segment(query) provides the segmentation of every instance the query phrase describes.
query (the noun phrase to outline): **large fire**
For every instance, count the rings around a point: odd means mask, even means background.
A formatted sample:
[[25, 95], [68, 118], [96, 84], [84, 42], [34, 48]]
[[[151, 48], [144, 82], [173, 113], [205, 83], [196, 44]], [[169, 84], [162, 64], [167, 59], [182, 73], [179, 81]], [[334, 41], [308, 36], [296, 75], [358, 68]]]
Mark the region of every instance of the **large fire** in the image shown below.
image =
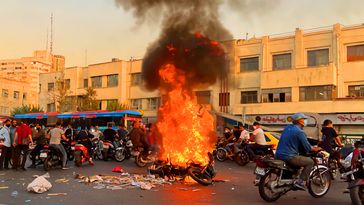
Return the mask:
[[164, 101], [159, 111], [157, 125], [158, 131], [162, 137], [163, 152], [161, 154], [162, 159], [167, 159], [173, 164], [183, 166], [190, 160], [203, 164], [208, 164], [208, 157], [207, 152], [211, 152], [213, 148], [214, 126], [214, 117], [206, 110], [202, 106], [198, 105], [196, 99], [187, 88], [186, 74], [181, 69], [177, 69], [174, 64], [166, 64], [160, 68], [159, 75], [163, 82], [162, 83], [169, 87], [169, 88], [166, 94], [163, 98]]

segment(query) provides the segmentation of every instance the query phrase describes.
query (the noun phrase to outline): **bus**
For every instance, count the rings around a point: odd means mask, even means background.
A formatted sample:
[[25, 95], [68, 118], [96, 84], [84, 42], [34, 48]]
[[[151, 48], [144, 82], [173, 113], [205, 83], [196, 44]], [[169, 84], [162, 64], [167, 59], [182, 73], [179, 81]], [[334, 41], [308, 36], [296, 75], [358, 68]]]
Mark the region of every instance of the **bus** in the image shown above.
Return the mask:
[[86, 127], [95, 126], [99, 126], [99, 129], [102, 131], [107, 128], [107, 124], [110, 123], [113, 125], [113, 129], [117, 129], [116, 125], [117, 126], [123, 124], [129, 129], [133, 121], [142, 121], [142, 115], [140, 112], [132, 110], [120, 110], [118, 111], [91, 111], [83, 112], [61, 113], [50, 112], [42, 113], [16, 114], [14, 117], [16, 119], [23, 119], [30, 124], [40, 123], [44, 125], [53, 125], [57, 122], [61, 122], [64, 127], [68, 124], [72, 124], [74, 128], [79, 129], [81, 125], [88, 126]]

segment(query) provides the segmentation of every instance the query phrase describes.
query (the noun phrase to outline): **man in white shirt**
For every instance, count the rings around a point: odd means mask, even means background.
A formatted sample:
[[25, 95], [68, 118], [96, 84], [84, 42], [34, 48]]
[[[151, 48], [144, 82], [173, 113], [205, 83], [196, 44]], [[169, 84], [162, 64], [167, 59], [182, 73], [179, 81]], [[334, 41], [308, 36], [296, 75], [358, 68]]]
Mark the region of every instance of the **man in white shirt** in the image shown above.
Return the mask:
[[245, 141], [249, 140], [249, 133], [245, 128], [245, 127], [241, 125], [240, 128], [240, 132], [241, 130], [240, 136], [237, 142], [234, 143], [234, 152], [236, 153], [238, 151], [239, 147], [243, 141]]
[[4, 125], [1, 129], [0, 127], [0, 140], [3, 141], [3, 145], [1, 150], [0, 163], [0, 170], [4, 169], [2, 168], [8, 169], [9, 160], [8, 156], [7, 156], [11, 146], [10, 129], [10, 120], [8, 119], [4, 121]]
[[255, 158], [255, 154], [254, 150], [256, 150], [260, 148], [262, 148], [263, 145], [267, 145], [264, 133], [259, 122], [254, 122], [253, 124], [254, 132], [251, 134], [253, 135], [255, 144], [251, 144], [247, 145], [247, 151], [250, 157], [250, 159], [254, 159]]

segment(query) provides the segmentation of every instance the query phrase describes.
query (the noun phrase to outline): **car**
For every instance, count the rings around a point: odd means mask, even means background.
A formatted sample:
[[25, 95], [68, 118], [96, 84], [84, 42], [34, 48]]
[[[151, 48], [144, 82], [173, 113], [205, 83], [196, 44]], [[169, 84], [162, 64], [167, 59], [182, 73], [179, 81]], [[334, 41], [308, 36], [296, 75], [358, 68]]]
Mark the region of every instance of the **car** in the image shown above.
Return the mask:
[[273, 132], [266, 132], [268, 131], [264, 132], [265, 137], [267, 144], [272, 145], [273, 145], [273, 148], [275, 151], [278, 145], [279, 140], [281, 135], [279, 133]]

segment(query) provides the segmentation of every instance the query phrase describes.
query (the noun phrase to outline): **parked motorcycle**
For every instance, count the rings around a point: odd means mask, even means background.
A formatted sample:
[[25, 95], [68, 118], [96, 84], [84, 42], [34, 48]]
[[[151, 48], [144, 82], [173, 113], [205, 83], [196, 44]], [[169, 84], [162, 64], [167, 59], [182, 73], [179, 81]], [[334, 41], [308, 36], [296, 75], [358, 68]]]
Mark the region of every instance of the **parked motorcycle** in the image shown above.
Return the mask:
[[63, 159], [62, 154], [59, 150], [49, 145], [44, 145], [43, 149], [40, 154], [40, 157], [43, 161], [43, 166], [45, 171], [49, 171], [50, 169], [58, 166], [62, 166]]
[[67, 157], [69, 161], [73, 161], [74, 159], [74, 154], [75, 146], [76, 142], [74, 141], [70, 141], [70, 142], [63, 140], [61, 140], [61, 143], [65, 149], [67, 153]]
[[97, 159], [102, 160], [103, 158], [103, 152], [102, 154], [103, 147], [103, 143], [99, 138], [96, 138], [92, 139], [92, 152], [93, 156], [92, 157], [93, 159]]
[[[249, 156], [248, 152], [247, 151], [247, 145], [250, 144], [246, 141], [245, 141], [241, 143], [240, 147], [235, 156], [235, 161], [238, 165], [243, 166], [244, 166], [250, 162], [250, 161], [254, 161], [253, 156]], [[255, 156], [261, 156], [259, 157], [267, 156], [271, 158], [275, 157], [274, 156], [273, 147], [273, 145], [262, 145], [261, 148], [252, 150], [254, 151]]]
[[116, 142], [117, 146], [116, 148], [113, 143], [110, 141], [104, 140], [106, 141], [102, 141], [102, 148], [103, 146], [102, 152], [102, 156], [103, 160], [107, 161], [109, 159], [107, 158], [112, 158], [119, 162], [121, 162], [125, 159], [124, 150], [122, 146], [121, 147], [121, 143], [118, 139]]
[[93, 164], [90, 154], [89, 154], [87, 149], [84, 145], [80, 144], [76, 144], [75, 147], [74, 155], [75, 165], [78, 167], [83, 166], [81, 165], [85, 162], [89, 162], [92, 166]]
[[148, 169], [151, 174], [155, 174], [162, 178], [167, 177], [171, 179], [185, 179], [188, 175], [197, 182], [201, 184], [206, 186], [212, 184], [212, 179], [215, 177], [216, 173], [214, 166], [213, 154], [208, 153], [209, 161], [207, 165], [203, 165], [196, 163], [191, 160], [187, 162], [185, 167], [174, 165], [171, 162], [158, 160]]
[[[292, 190], [294, 191], [298, 190], [294, 185], [295, 180], [299, 177], [300, 168], [290, 166], [281, 160], [276, 160], [263, 158], [256, 160], [256, 166], [255, 173], [259, 179], [259, 193], [262, 199], [268, 202], [273, 202], [277, 200], [282, 196], [288, 192]], [[322, 197], [329, 191], [331, 184], [331, 177], [329, 172], [329, 168], [323, 165], [318, 164], [315, 159], [324, 157], [321, 152], [315, 152], [310, 154], [314, 162], [314, 166], [309, 176], [308, 183], [308, 190], [311, 195], [316, 198]]]
[[121, 141], [122, 142], [119, 147], [116, 148], [115, 156], [115, 160], [119, 162], [121, 162], [125, 160], [125, 159], [129, 159], [132, 155], [131, 154], [133, 146], [133, 145], [130, 139], [126, 141], [127, 142]]

